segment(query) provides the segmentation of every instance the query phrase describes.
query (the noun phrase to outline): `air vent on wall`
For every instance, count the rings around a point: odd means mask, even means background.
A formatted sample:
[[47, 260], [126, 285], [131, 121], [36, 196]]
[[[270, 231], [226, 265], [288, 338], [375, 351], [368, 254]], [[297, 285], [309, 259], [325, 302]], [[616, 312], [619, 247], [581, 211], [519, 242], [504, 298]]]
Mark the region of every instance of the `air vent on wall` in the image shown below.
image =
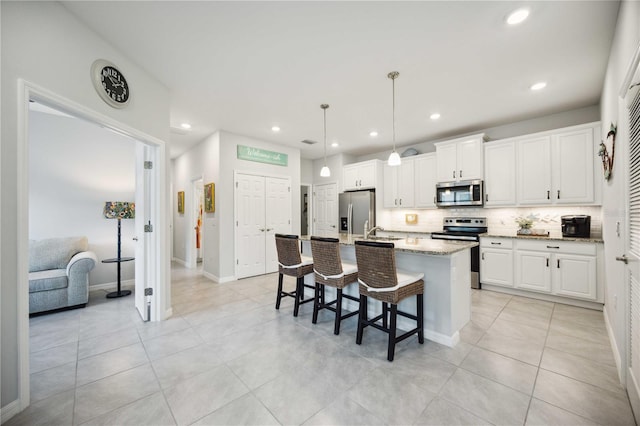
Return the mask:
[[315, 141], [306, 139], [301, 141], [301, 142], [305, 144], [312, 145], [317, 143], [317, 141]]

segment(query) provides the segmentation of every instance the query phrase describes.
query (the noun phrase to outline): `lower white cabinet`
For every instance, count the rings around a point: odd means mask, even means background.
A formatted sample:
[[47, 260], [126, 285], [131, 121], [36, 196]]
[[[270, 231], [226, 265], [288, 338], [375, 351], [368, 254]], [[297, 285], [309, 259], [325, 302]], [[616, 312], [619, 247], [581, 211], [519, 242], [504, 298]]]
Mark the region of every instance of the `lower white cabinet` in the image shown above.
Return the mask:
[[513, 287], [514, 278], [513, 273], [513, 258], [512, 241], [508, 239], [492, 238], [482, 238], [480, 250], [480, 282], [484, 284], [490, 284], [508, 287]]
[[596, 268], [597, 258], [595, 243], [582, 243], [578, 242], [521, 240], [516, 242], [516, 276], [515, 287], [520, 289], [531, 290], [557, 295], [596, 301], [597, 297], [597, 281]]
[[503, 238], [482, 237], [480, 242], [481, 258], [480, 274], [482, 284], [489, 284], [554, 295], [592, 301], [598, 301], [597, 280], [597, 267], [598, 261], [596, 243], [549, 240], [526, 240]]

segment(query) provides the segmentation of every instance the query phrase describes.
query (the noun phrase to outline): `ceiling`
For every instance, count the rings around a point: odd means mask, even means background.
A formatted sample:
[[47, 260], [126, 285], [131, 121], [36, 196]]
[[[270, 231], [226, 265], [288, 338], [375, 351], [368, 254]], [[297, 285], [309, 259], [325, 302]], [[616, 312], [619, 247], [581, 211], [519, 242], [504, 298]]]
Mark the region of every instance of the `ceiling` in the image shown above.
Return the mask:
[[[193, 127], [187, 132], [171, 132], [170, 156], [176, 157], [218, 129], [298, 148], [303, 158], [315, 159], [323, 156], [323, 114], [320, 104], [327, 103], [327, 143], [338, 142], [338, 148], [328, 147], [328, 155], [342, 152], [358, 156], [392, 148], [392, 81], [386, 77], [391, 70], [401, 73], [395, 82], [396, 114], [396, 142], [398, 146], [458, 135], [530, 118], [593, 105], [599, 102], [619, 5], [616, 1], [570, 1], [514, 2], [510, 1], [346, 2], [318, 2], [108, 1], [64, 1], [64, 6], [111, 44], [169, 88], [171, 99], [170, 124], [173, 129], [188, 121]], [[507, 25], [504, 18], [523, 5], [531, 11], [528, 19], [515, 27]], [[528, 88], [537, 81], [547, 81], [547, 88], [534, 92]], [[300, 142], [306, 138], [320, 143], [310, 146]], [[436, 111], [442, 115], [437, 121], [429, 118]], [[271, 129], [275, 124], [282, 129], [276, 134]], [[374, 138], [368, 135], [374, 129], [380, 134]]]

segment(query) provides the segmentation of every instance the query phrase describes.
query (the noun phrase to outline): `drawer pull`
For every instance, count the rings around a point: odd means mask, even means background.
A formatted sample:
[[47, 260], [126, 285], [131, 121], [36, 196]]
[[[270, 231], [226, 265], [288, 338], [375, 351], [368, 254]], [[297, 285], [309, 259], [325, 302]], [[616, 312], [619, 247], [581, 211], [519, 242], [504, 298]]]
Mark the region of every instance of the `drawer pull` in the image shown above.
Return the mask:
[[503, 243], [499, 242], [491, 242], [492, 245], [500, 245]]
[[549, 249], [560, 249], [560, 247], [558, 246], [551, 246], [547, 245], [546, 247]]

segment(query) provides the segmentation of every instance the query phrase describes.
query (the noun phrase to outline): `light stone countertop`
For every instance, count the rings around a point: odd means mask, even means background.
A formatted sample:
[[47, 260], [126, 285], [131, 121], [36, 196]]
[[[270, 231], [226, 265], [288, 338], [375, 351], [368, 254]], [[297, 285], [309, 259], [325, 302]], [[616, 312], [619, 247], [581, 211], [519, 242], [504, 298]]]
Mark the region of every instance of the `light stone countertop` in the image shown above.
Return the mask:
[[564, 237], [563, 238], [561, 234], [557, 235], [551, 234], [550, 236], [536, 235], [518, 235], [499, 233], [492, 232], [488, 232], [480, 235], [480, 237], [499, 238], [523, 239], [530, 240], [560, 241], [574, 242], [595, 243], [602, 243], [604, 242], [602, 238], [596, 238], [592, 237], [588, 238]]
[[[429, 255], [448, 255], [478, 246], [478, 242], [439, 240], [433, 240], [429, 238], [414, 238], [388, 239], [377, 237], [375, 240], [371, 239], [368, 241], [385, 242], [389, 242], [394, 243], [396, 251]], [[321, 235], [321, 236], [337, 238], [340, 240], [340, 244], [353, 246], [357, 240], [364, 240], [362, 235], [329, 234], [331, 235]], [[299, 239], [306, 241], [310, 241], [310, 236], [303, 236]]]

